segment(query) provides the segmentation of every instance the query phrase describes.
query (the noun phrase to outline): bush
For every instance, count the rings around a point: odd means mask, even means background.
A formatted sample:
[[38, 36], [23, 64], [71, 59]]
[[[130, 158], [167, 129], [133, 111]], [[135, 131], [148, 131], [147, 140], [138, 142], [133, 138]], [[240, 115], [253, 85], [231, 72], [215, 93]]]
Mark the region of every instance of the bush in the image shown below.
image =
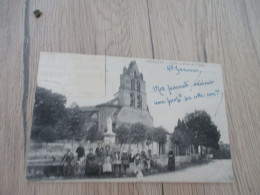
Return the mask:
[[213, 152], [213, 158], [216, 159], [230, 159], [231, 158], [231, 154], [230, 150], [223, 148], [224, 149], [220, 149]]
[[166, 172], [167, 170], [167, 166], [160, 165], [160, 164], [155, 161], [154, 160], [152, 168], [155, 172], [160, 173]]
[[202, 163], [204, 159], [203, 158], [202, 156], [197, 157], [199, 158], [193, 157], [192, 158], [191, 163], [194, 164], [198, 164]]

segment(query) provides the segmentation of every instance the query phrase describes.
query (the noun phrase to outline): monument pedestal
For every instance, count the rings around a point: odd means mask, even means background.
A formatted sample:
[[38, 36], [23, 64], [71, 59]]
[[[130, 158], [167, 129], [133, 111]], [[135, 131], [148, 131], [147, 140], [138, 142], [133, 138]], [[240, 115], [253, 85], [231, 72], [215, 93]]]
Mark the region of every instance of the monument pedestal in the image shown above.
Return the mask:
[[113, 133], [108, 133], [104, 134], [104, 143], [107, 144], [115, 144], [115, 139], [116, 135]]

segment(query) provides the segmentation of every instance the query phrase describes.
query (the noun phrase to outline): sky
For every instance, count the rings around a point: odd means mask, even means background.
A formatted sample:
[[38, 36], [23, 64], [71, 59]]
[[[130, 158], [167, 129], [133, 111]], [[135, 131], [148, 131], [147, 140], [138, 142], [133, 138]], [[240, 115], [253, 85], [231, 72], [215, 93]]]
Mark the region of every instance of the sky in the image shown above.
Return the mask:
[[[62, 54], [52, 55], [44, 52], [41, 56], [37, 82], [39, 86], [50, 89], [54, 92], [61, 93], [67, 97], [67, 106], [75, 102], [80, 106], [88, 106], [102, 103], [111, 100], [118, 91], [120, 83], [120, 74], [122, 74], [124, 66], [128, 68], [130, 62], [135, 60], [140, 72], [142, 72], [146, 83], [147, 101], [150, 113], [153, 118], [153, 126], [162, 126], [168, 130], [171, 134], [177, 124], [178, 119], [183, 119], [186, 114], [199, 110], [204, 110], [209, 113], [213, 121], [217, 126], [221, 134], [220, 140], [225, 143], [229, 143], [225, 102], [221, 65], [200, 63], [170, 61], [132, 58], [95, 56], [97, 58], [88, 58], [80, 56], [81, 60], [74, 60], [79, 58], [79, 54]], [[56, 70], [60, 75], [57, 81], [56, 73], [50, 76], [54, 66]], [[80, 77], [76, 75], [81, 75], [81, 81], [70, 79]], [[68, 70], [75, 76], [68, 75]], [[65, 62], [70, 61], [70, 63]]]

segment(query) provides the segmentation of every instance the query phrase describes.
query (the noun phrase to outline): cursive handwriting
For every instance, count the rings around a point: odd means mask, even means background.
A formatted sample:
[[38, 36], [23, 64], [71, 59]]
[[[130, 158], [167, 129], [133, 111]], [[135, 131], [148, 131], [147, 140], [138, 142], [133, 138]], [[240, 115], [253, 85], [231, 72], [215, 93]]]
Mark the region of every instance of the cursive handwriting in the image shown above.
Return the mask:
[[165, 96], [165, 94], [172, 95], [173, 95], [174, 91], [176, 91], [190, 87], [190, 88], [190, 92], [192, 87], [201, 87], [214, 84], [215, 81], [210, 79], [211, 80], [206, 81], [200, 80], [196, 81], [190, 86], [190, 85], [188, 81], [184, 81], [183, 83], [175, 85], [170, 84], [166, 84], [165, 86], [158, 85], [154, 85], [152, 88], [154, 93], [158, 93], [161, 96]]
[[[162, 105], [167, 104], [170, 108], [174, 103], [178, 104], [184, 102], [190, 101], [193, 100], [195, 101], [199, 99], [209, 98], [218, 96], [222, 96], [221, 97], [216, 110], [215, 115], [216, 116], [218, 112], [220, 106], [223, 98], [223, 92], [222, 92], [218, 89], [214, 89], [216, 90], [211, 90], [207, 92], [201, 93], [203, 92], [197, 92], [193, 94], [185, 95], [187, 94], [183, 95], [182, 93], [178, 93], [178, 94], [172, 97], [170, 97], [166, 96], [162, 98], [155, 101], [154, 100], [154, 105], [159, 106], [157, 105]], [[165, 88], [164, 91], [166, 91]], [[161, 89], [160, 87], [159, 89]]]
[[199, 72], [201, 71], [197, 68], [187, 68], [181, 67], [177, 65], [167, 65], [167, 68], [166, 66], [167, 71], [172, 72], [176, 72], [176, 75], [180, 75], [180, 73], [185, 72], [192, 72], [194, 73]]

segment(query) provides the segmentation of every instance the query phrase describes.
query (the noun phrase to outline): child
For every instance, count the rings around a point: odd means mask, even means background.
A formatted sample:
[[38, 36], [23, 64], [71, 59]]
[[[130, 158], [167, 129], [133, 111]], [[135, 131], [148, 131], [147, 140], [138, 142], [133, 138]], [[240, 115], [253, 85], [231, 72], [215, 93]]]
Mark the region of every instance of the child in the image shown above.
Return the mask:
[[142, 181], [143, 179], [143, 174], [141, 170], [136, 169], [136, 172], [135, 170], [136, 177], [138, 181]]

